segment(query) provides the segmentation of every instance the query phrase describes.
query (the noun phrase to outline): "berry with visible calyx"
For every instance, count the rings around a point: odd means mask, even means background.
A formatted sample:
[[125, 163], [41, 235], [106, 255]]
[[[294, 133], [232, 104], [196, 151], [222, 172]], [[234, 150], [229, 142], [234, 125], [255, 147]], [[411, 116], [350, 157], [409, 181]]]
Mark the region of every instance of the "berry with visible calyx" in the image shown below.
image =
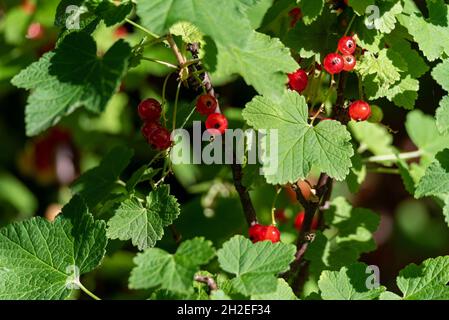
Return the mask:
[[168, 149], [171, 145], [172, 143], [171, 139], [171, 135], [169, 131], [161, 126], [160, 127], [153, 131], [149, 137], [148, 136], [148, 141], [155, 149], [160, 150], [164, 150]]
[[290, 89], [293, 90], [297, 91], [299, 93], [303, 92], [306, 88], [308, 84], [308, 77], [307, 73], [303, 70], [299, 69], [293, 73], [288, 74], [289, 84]]
[[346, 71], [351, 71], [355, 68], [356, 64], [356, 60], [354, 56], [352, 55], [345, 55], [343, 56], [344, 68], [342, 68]]
[[352, 120], [359, 121], [364, 121], [368, 119], [371, 115], [371, 108], [369, 104], [363, 101], [359, 100], [352, 103], [349, 108], [349, 115]]
[[162, 112], [162, 108], [160, 103], [156, 100], [151, 98], [149, 99], [144, 100], [139, 104], [138, 108], [138, 112], [141, 119], [145, 121], [154, 121], [159, 120]]
[[148, 121], [146, 122], [145, 122], [141, 130], [142, 133], [144, 137], [148, 140], [149, 140], [149, 137], [157, 130], [161, 128], [161, 126], [159, 123], [152, 121]]
[[254, 243], [261, 241], [263, 241], [263, 239], [265, 236], [267, 227], [259, 224], [253, 224], [249, 229], [249, 236], [250, 240]]
[[223, 114], [218, 113], [214, 113], [209, 115], [206, 121], [206, 127], [209, 133], [213, 135], [221, 135], [225, 132], [228, 127], [228, 122], [226, 118]]
[[330, 53], [325, 57], [324, 62], [323, 64], [326, 71], [331, 74], [337, 74], [343, 71], [344, 65], [343, 57], [341, 55], [334, 53]]
[[209, 94], [202, 94], [198, 99], [196, 103], [196, 108], [199, 113], [203, 115], [209, 115], [215, 113], [218, 105], [216, 98]]
[[266, 228], [265, 236], [263, 240], [265, 241], [266, 240], [273, 242], [271, 243], [276, 243], [280, 241], [280, 233], [279, 229], [275, 226], [272, 225], [267, 227]]
[[40, 23], [36, 22], [32, 23], [31, 23], [28, 28], [26, 37], [29, 39], [34, 40], [38, 40], [43, 38], [45, 33], [44, 27]]
[[345, 36], [341, 38], [338, 43], [338, 49], [342, 54], [347, 55], [351, 55], [355, 52], [356, 48], [356, 43], [353, 37], [349, 36]]

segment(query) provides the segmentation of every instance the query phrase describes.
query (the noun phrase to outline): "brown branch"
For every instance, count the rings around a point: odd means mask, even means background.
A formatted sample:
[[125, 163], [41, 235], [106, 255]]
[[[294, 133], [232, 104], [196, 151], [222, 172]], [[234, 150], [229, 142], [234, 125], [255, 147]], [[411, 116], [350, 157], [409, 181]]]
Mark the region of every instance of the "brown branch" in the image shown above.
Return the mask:
[[209, 288], [211, 291], [215, 291], [218, 290], [218, 286], [215, 281], [212, 277], [203, 276], [199, 275], [195, 275], [194, 280], [201, 283], [207, 284]]
[[[236, 155], [233, 147], [233, 160], [231, 166], [233, 176], [234, 184], [240, 199], [245, 217], [248, 224], [250, 226], [257, 223], [257, 217], [256, 212], [251, 199], [249, 193], [248, 189], [244, 186], [242, 182], [243, 176], [243, 169], [241, 165], [237, 163]], [[209, 75], [206, 71], [201, 84], [211, 96], [217, 97]], [[199, 57], [199, 50], [200, 48], [198, 43], [193, 43], [188, 45], [187, 50], [191, 52], [193, 58], [196, 59]], [[201, 61], [196, 64], [197, 67], [201, 68]]]
[[344, 95], [346, 83], [348, 75], [347, 71], [342, 73], [340, 74], [337, 91], [337, 99], [336, 103], [333, 107], [333, 118], [338, 121], [339, 121], [343, 124], [347, 124], [350, 120], [347, 111], [344, 107], [344, 102], [345, 98]]

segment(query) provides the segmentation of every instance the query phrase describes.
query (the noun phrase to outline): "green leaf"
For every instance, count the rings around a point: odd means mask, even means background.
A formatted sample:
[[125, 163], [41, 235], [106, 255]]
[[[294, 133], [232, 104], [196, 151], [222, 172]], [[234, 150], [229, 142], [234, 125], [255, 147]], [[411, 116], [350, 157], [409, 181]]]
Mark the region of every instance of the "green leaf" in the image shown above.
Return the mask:
[[324, 0], [298, 0], [298, 4], [300, 7], [302, 11], [303, 16], [303, 20], [306, 25], [309, 25], [319, 17], [322, 12], [324, 5]]
[[296, 251], [295, 246], [281, 243], [274, 244], [269, 241], [265, 241], [254, 244], [249, 240], [241, 236], [235, 236], [223, 245], [222, 249], [217, 252], [218, 259], [220, 266], [223, 270], [236, 276], [231, 282], [235, 290], [247, 296], [255, 294], [263, 294], [277, 291], [277, 282], [275, 275], [283, 272], [288, 271], [290, 263], [294, 260]]
[[424, 177], [419, 181], [415, 194], [418, 199], [425, 196], [430, 196], [444, 194], [449, 194], [449, 149], [445, 149], [445, 150], [437, 154], [435, 160], [428, 168], [426, 172]]
[[352, 7], [355, 12], [360, 16], [364, 16], [366, 13], [366, 8], [371, 5], [373, 5], [375, 4], [375, 0], [349, 0], [348, 3], [349, 6]]
[[424, 176], [419, 180], [415, 193], [415, 198], [421, 198], [427, 196], [434, 196], [439, 197], [446, 200], [445, 201], [443, 209], [443, 214], [448, 225], [449, 225], [449, 149], [445, 149], [437, 154], [434, 161], [427, 169]]
[[330, 209], [325, 212], [325, 219], [327, 223], [338, 229], [338, 234], [333, 238], [328, 258], [327, 259], [329, 266], [339, 267], [349, 264], [358, 260], [362, 253], [366, 253], [376, 249], [376, 245], [373, 238], [373, 234], [378, 228], [380, 221], [379, 216], [370, 210], [362, 208], [354, 208], [348, 203], [346, 199], [342, 197], [338, 197], [332, 201]]
[[285, 280], [281, 278], [277, 280], [277, 286], [276, 291], [271, 293], [265, 294], [255, 294], [251, 296], [251, 300], [298, 300], [298, 299], [293, 292], [292, 288], [291, 288]]
[[[337, 180], [343, 180], [347, 175], [351, 166], [351, 158], [354, 153], [350, 140], [350, 134], [343, 125], [336, 121], [322, 121], [317, 126], [313, 126], [308, 123], [308, 107], [304, 97], [299, 95], [295, 92], [289, 91], [283, 97], [279, 103], [273, 101], [268, 98], [257, 96], [247, 105], [243, 112], [243, 116], [249, 125], [257, 129], [268, 130], [267, 136], [263, 142], [268, 142], [264, 154], [266, 161], [270, 154], [270, 158], [277, 158], [277, 165], [276, 172], [269, 171], [268, 166], [273, 164], [265, 161], [263, 168], [267, 182], [274, 184], [285, 184], [289, 182], [293, 183], [299, 179], [303, 179], [307, 177], [313, 165]], [[271, 140], [278, 147], [277, 154], [269, 146]], [[277, 131], [277, 141], [275, 140]]]
[[75, 285], [79, 280], [79, 276], [91, 271], [99, 265], [104, 255], [107, 242], [106, 233], [106, 227], [104, 221], [95, 221], [85, 205], [79, 197], [75, 197], [63, 210], [61, 215], [52, 223], [40, 217], [18, 223], [8, 225], [0, 230], [0, 291], [0, 299], [32, 299], [36, 300], [57, 299], [66, 299], [72, 294], [69, 285]]
[[105, 54], [102, 58], [98, 58], [96, 54], [97, 50], [95, 42], [92, 37], [84, 32], [70, 34], [61, 42], [56, 51], [45, 54], [42, 58], [25, 69], [12, 79], [12, 83], [17, 87], [32, 90], [26, 109], [27, 135], [35, 135], [55, 124], [64, 116], [83, 106], [90, 111], [97, 113], [103, 111], [112, 96], [118, 88], [127, 66], [130, 53], [130, 46], [121, 40], [115, 43]]
[[[274, 99], [278, 99], [286, 89], [287, 78], [286, 73], [297, 69], [299, 65], [290, 57], [290, 51], [279, 40], [253, 31], [244, 46], [228, 48], [217, 43], [218, 51], [218, 57], [217, 70], [211, 73], [212, 79], [217, 73], [221, 76], [226, 75], [240, 74], [248, 85], [252, 85], [260, 94], [268, 96]], [[259, 67], [264, 65], [264, 69]]]
[[170, 226], [180, 213], [179, 205], [175, 197], [170, 195], [170, 190], [168, 185], [164, 185], [151, 192], [147, 198], [145, 206], [140, 202], [138, 198], [132, 198], [124, 201], [116, 211], [114, 216], [109, 220], [107, 234], [110, 239], [131, 240], [133, 244], [141, 250], [154, 246], [158, 240], [161, 240], [164, 234], [164, 227]]
[[446, 96], [441, 100], [440, 105], [436, 112], [436, 124], [438, 129], [440, 133], [445, 135], [449, 134], [449, 96]]
[[90, 208], [92, 208], [103, 201], [110, 196], [111, 192], [117, 187], [117, 181], [124, 170], [128, 165], [133, 155], [133, 150], [120, 146], [113, 149], [104, 157], [99, 166], [92, 169], [83, 174], [72, 186], [72, 190], [73, 192], [82, 196]]
[[381, 3], [375, 2], [379, 9], [380, 13], [380, 17], [374, 20], [374, 27], [378, 30], [383, 33], [390, 33], [395, 27], [396, 21], [397, 21], [396, 17], [403, 11], [402, 3], [399, 1], [382, 1]]
[[449, 281], [449, 256], [443, 256], [426, 260], [421, 265], [411, 264], [401, 271], [397, 279], [397, 284], [403, 295], [403, 299], [408, 300], [445, 300], [449, 299], [449, 286], [446, 285]]
[[421, 110], [416, 110], [407, 114], [406, 124], [406, 129], [409, 136], [413, 142], [423, 154], [421, 160], [421, 166], [426, 167], [432, 162], [436, 154], [446, 148], [449, 148], [449, 136], [440, 134], [437, 128], [435, 119], [433, 117], [426, 115]]
[[318, 282], [318, 285], [321, 291], [321, 297], [325, 300], [370, 300], [378, 298], [381, 293], [386, 289], [383, 287], [372, 289], [368, 289], [366, 283], [368, 276], [366, 272], [367, 266], [361, 263], [357, 263], [340, 269], [340, 271], [323, 271]]
[[303, 21], [299, 21], [294, 28], [289, 31], [286, 36], [285, 42], [288, 46], [296, 51], [301, 57], [306, 58], [315, 57], [316, 61], [322, 61], [329, 52], [335, 51], [339, 38], [333, 31], [335, 27], [336, 16], [326, 9], [325, 9], [320, 17], [316, 21], [309, 25], [305, 25]]
[[441, 85], [443, 89], [449, 92], [449, 75], [448, 77], [449, 71], [449, 59], [446, 59], [441, 63], [436, 66], [432, 71], [432, 77]]
[[148, 289], [159, 288], [181, 293], [189, 293], [193, 292], [193, 283], [195, 273], [199, 271], [199, 267], [208, 263], [215, 256], [215, 251], [210, 241], [207, 241], [203, 238], [196, 238], [182, 243], [175, 254], [170, 254], [163, 250], [156, 248], [150, 248], [137, 255], [134, 261], [137, 266], [132, 270], [128, 285], [132, 289]]
[[367, 172], [366, 167], [363, 162], [361, 157], [357, 152], [352, 158], [352, 166], [351, 170], [349, 174], [346, 178], [346, 182], [351, 193], [357, 193], [361, 185], [365, 180]]
[[391, 154], [396, 152], [396, 150], [393, 146], [393, 137], [384, 126], [375, 123], [365, 122], [353, 122], [353, 121], [348, 124], [356, 140], [360, 142], [360, 147], [363, 151], [368, 150], [375, 155], [386, 155]]
[[123, 22], [125, 19], [131, 12], [133, 8], [132, 0], [127, 0], [129, 1], [124, 1], [118, 4], [108, 1], [103, 1], [96, 7], [95, 12], [98, 16], [102, 18], [105, 23], [107, 27]]
[[[189, 22], [195, 24], [201, 32], [214, 42], [206, 45], [206, 56], [215, 56], [218, 49], [216, 70], [211, 70], [214, 78], [214, 71], [218, 74], [230, 76], [234, 74], [241, 74], [247, 83], [254, 86], [259, 93], [276, 98], [280, 96], [285, 89], [287, 78], [286, 73], [294, 71], [298, 66], [291, 56], [288, 49], [284, 47], [280, 41], [254, 31], [244, 11], [256, 1], [230, 0], [225, 2], [218, 0], [198, 0], [194, 1], [174, 0], [154, 0], [141, 2], [137, 6], [137, 12], [144, 26], [156, 34], [166, 34], [172, 26], [179, 22]], [[264, 68], [259, 67], [264, 64]]]
[[[444, 4], [443, 0], [433, 0], [431, 1], [427, 1], [428, 8], [431, 15], [428, 19], [424, 19], [420, 13], [415, 12], [408, 14], [400, 14], [399, 19], [400, 23], [407, 28], [408, 31], [413, 37], [416, 43], [417, 42], [420, 49], [430, 62], [439, 58], [444, 52], [447, 56], [449, 53], [449, 39], [447, 35], [449, 31], [449, 27], [448, 23], [449, 19], [449, 6]], [[438, 42], [434, 40], [438, 38]], [[439, 12], [436, 15], [435, 12]]]

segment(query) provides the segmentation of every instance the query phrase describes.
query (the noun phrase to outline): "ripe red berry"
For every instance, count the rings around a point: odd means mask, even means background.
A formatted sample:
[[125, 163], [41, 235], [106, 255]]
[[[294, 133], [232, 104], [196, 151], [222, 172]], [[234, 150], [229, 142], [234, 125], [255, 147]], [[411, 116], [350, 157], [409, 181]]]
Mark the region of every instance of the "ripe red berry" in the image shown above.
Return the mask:
[[351, 71], [355, 68], [356, 64], [356, 60], [354, 56], [352, 55], [345, 55], [343, 56], [344, 68], [342, 68], [346, 71]]
[[355, 52], [356, 48], [356, 43], [352, 36], [345, 36], [341, 38], [338, 43], [338, 49], [342, 54], [347, 55], [351, 55]]
[[217, 100], [212, 95], [208, 94], [202, 94], [198, 99], [196, 103], [196, 108], [199, 113], [203, 115], [209, 115], [215, 113], [218, 105]]
[[267, 227], [259, 224], [253, 224], [249, 229], [249, 236], [250, 240], [254, 243], [261, 241], [263, 241], [264, 235], [265, 237]]
[[[298, 213], [295, 219], [294, 224], [295, 229], [296, 229], [299, 231], [301, 231], [302, 226], [304, 222], [305, 216], [305, 212], [303, 211]], [[318, 227], [318, 220], [315, 216], [312, 221], [311, 228], [311, 230], [316, 230]]]
[[339, 73], [343, 71], [344, 65], [343, 57], [338, 54], [334, 53], [330, 53], [325, 57], [324, 62], [324, 67], [327, 72], [331, 74], [335, 74]]
[[128, 31], [126, 27], [124, 26], [120, 26], [116, 28], [113, 33], [114, 35], [114, 37], [119, 39], [124, 38], [128, 35]]
[[29, 15], [33, 14], [35, 12], [36, 8], [35, 4], [33, 3], [29, 0], [22, 0], [21, 7], [23, 11]]
[[148, 140], [151, 135], [157, 130], [161, 128], [161, 126], [159, 123], [152, 121], [149, 121], [145, 122], [141, 130], [142, 133], [144, 137]]
[[214, 113], [209, 115], [206, 121], [206, 127], [209, 133], [213, 135], [221, 135], [225, 132], [228, 127], [228, 122], [226, 118], [223, 114], [218, 113]]
[[165, 128], [161, 126], [158, 127], [158, 128], [154, 130], [148, 138], [148, 141], [155, 149], [160, 150], [164, 150], [168, 149], [171, 145], [172, 144], [170, 132]]
[[35, 22], [33, 23], [31, 23], [28, 28], [26, 37], [29, 39], [34, 40], [38, 40], [43, 38], [45, 31], [44, 32], [44, 28], [41, 23]]
[[160, 117], [162, 112], [162, 108], [160, 103], [156, 100], [151, 98], [149, 99], [144, 100], [139, 104], [138, 108], [138, 112], [141, 119], [147, 121], [154, 121], [159, 120]]
[[299, 69], [293, 73], [288, 74], [289, 81], [289, 85], [290, 89], [294, 90], [300, 93], [305, 90], [308, 84], [308, 77], [307, 73], [303, 70]]
[[364, 121], [368, 119], [370, 117], [371, 113], [371, 108], [369, 104], [363, 101], [359, 100], [352, 103], [349, 108], [349, 114], [351, 118], [352, 119], [356, 121]]
[[296, 7], [289, 11], [288, 15], [289, 15], [291, 19], [290, 23], [290, 27], [293, 28], [302, 17], [302, 12], [300, 8]]
[[271, 225], [271, 226], [266, 227], [266, 230], [264, 240], [268, 240], [274, 243], [276, 243], [280, 241], [280, 233], [279, 229], [275, 226]]

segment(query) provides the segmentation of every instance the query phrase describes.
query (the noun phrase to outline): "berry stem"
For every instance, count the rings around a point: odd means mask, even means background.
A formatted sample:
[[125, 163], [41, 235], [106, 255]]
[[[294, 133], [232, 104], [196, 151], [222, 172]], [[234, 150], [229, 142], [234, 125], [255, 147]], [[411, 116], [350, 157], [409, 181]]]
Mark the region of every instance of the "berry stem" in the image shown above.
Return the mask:
[[173, 125], [172, 123], [173, 132], [176, 128], [176, 126], [177, 112], [179, 99], [180, 91], [182, 83], [183, 82], [179, 81], [177, 87], [177, 89], [175, 99], [173, 114]]
[[76, 284], [79, 288], [80, 289], [89, 296], [93, 299], [99, 301], [102, 299], [100, 298], [86, 288], [82, 283], [78, 281]]
[[153, 38], [157, 39], [160, 37], [146, 28], [135, 22], [128, 18], [126, 18], [125, 21], [130, 24], [134, 26], [136, 28], [149, 35]]
[[351, 18], [350, 22], [347, 27], [343, 36], [347, 36], [355, 20], [356, 16], [356, 14], [353, 14], [352, 18]]
[[152, 58], [148, 57], [141, 57], [142, 60], [144, 60], [160, 64], [173, 69], [178, 69], [178, 66], [175, 65], [167, 62]]
[[399, 154], [393, 154], [377, 156], [373, 156], [363, 160], [366, 163], [390, 162], [391, 161], [404, 160], [413, 159], [421, 157], [423, 154], [422, 150], [417, 150], [417, 151], [401, 153]]
[[170, 73], [165, 77], [162, 90], [162, 103], [163, 109], [162, 116], [164, 120], [164, 123], [165, 127], [167, 123], [166, 114], [165, 116], [166, 110], [166, 101], [167, 103], [166, 96], [166, 92], [169, 79], [172, 74], [173, 73]]
[[272, 204], [271, 211], [272, 225], [276, 226], [277, 223], [276, 222], [275, 212], [276, 208], [276, 203], [279, 195], [282, 190], [283, 189], [278, 186], [276, 186], [276, 191]]

